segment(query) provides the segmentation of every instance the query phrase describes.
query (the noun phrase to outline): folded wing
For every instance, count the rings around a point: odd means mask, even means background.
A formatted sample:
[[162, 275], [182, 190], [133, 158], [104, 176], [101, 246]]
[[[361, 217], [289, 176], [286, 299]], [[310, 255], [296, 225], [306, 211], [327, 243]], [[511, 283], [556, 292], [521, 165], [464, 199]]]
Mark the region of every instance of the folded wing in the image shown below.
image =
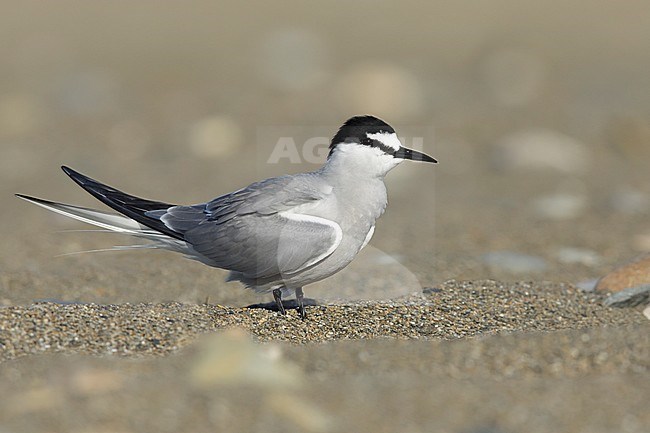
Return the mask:
[[331, 254], [341, 242], [342, 230], [336, 222], [323, 218], [301, 213], [299, 209], [327, 198], [331, 192], [331, 188], [318, 185], [309, 174], [269, 179], [201, 205], [173, 207], [162, 213], [154, 211], [146, 214], [159, 218], [171, 230], [182, 234], [184, 239], [196, 253], [208, 259], [210, 264], [217, 267], [242, 273], [246, 278], [264, 278], [280, 275], [290, 275], [315, 264]]

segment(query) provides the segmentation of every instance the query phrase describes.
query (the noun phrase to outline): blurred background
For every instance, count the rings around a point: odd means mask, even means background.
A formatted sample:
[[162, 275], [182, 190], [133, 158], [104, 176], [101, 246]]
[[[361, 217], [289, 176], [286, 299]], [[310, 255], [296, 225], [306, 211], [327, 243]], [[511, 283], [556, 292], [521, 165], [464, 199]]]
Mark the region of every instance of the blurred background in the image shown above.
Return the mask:
[[[396, 128], [406, 144], [418, 147], [440, 160], [439, 165], [403, 164], [387, 176], [390, 205], [370, 245], [397, 261], [425, 287], [450, 279], [552, 280], [579, 283], [596, 278], [619, 263], [650, 249], [650, 73], [650, 7], [646, 1], [598, 2], [582, 0], [539, 2], [528, 1], [446, 2], [437, 5], [411, 1], [254, 2], [168, 2], [0, 1], [0, 187], [1, 199], [0, 302], [9, 304], [49, 298], [88, 302], [107, 302], [210, 299], [244, 305], [249, 299], [233, 284], [220, 289], [225, 274], [163, 253], [131, 253], [54, 257], [63, 253], [115, 245], [110, 235], [62, 234], [58, 231], [85, 227], [30, 206], [13, 197], [16, 192], [87, 206], [98, 205], [58, 169], [63, 163], [132, 194], [173, 203], [198, 203], [269, 176], [315, 169], [324, 159], [325, 142], [348, 116], [367, 113], [382, 117]], [[299, 157], [270, 158], [279, 143], [294, 144]], [[305, 155], [304, 144], [315, 137], [317, 146]], [[386, 262], [377, 259], [372, 270]]]

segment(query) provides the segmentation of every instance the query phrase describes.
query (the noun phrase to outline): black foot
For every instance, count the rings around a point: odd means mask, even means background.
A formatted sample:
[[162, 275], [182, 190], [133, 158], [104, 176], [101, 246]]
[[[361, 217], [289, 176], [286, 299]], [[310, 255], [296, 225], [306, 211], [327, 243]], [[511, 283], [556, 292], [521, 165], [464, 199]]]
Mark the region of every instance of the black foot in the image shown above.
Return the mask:
[[282, 295], [281, 289], [275, 289], [271, 292], [273, 293], [274, 300], [277, 306], [278, 310], [282, 315], [286, 315], [286, 311], [283, 305], [281, 297]]
[[298, 307], [297, 307], [299, 315], [302, 320], [305, 320], [307, 316], [306, 314], [304, 302], [304, 293], [302, 289], [303, 288], [298, 288], [295, 290], [296, 296], [296, 301], [298, 305]]

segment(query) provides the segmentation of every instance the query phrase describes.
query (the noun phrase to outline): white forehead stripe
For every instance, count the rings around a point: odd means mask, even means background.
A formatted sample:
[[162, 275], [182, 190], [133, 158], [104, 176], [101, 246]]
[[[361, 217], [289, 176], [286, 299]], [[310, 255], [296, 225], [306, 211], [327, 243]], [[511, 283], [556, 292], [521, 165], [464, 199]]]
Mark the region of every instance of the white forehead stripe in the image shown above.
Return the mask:
[[380, 142], [384, 145], [396, 151], [400, 149], [402, 145], [395, 133], [388, 133], [383, 132], [379, 133], [366, 133], [367, 137], [373, 140], [376, 140]]

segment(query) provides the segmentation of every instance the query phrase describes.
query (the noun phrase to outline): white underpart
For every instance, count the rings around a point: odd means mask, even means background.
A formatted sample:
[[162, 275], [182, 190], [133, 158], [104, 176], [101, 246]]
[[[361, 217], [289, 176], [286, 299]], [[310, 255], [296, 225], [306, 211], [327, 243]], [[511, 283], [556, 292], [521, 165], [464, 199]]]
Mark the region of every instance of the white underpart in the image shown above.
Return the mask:
[[368, 232], [360, 249], [366, 248], [365, 247], [370, 241], [374, 233], [375, 229], [375, 225], [373, 225]]
[[293, 213], [289, 212], [280, 212], [279, 215], [296, 222], [304, 222], [327, 226], [328, 227], [334, 230], [334, 240], [328, 249], [323, 253], [313, 258], [296, 270], [291, 271], [291, 274], [296, 273], [317, 263], [327, 257], [335, 251], [341, 243], [343, 235], [342, 230], [339, 224], [331, 220], [324, 218], [311, 215]]
[[385, 133], [368, 133], [366, 134], [368, 138], [378, 141], [395, 151], [399, 150], [402, 145], [400, 141], [395, 133]]

